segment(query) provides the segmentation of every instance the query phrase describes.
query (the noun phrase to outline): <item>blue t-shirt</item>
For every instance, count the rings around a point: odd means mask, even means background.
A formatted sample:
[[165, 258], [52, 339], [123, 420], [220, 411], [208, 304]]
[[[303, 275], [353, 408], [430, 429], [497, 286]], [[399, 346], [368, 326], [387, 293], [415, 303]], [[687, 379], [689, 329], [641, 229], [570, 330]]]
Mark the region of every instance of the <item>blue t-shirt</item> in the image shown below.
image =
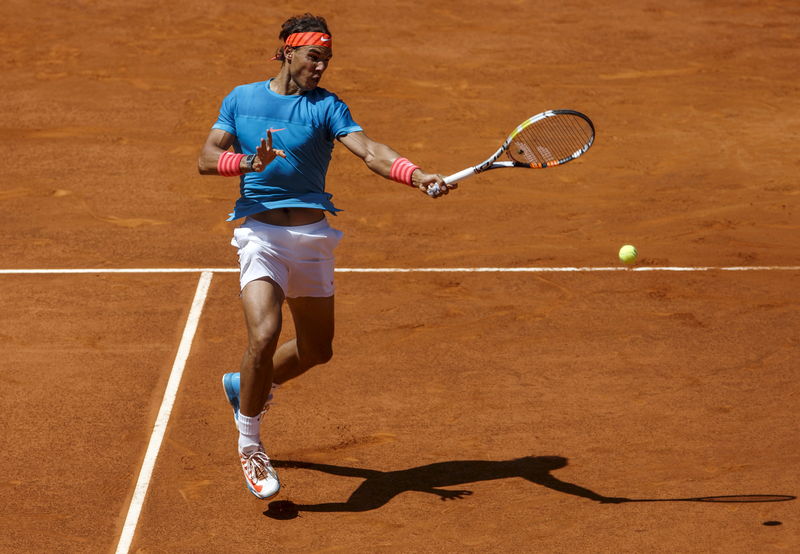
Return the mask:
[[285, 150], [286, 158], [277, 157], [261, 172], [252, 172], [240, 176], [240, 196], [228, 220], [233, 220], [266, 210], [287, 207], [302, 207], [323, 209], [335, 214], [337, 210], [331, 201], [332, 195], [325, 192], [325, 180], [335, 138], [363, 130], [352, 118], [348, 106], [334, 94], [319, 87], [299, 95], [280, 95], [270, 90], [268, 81], [237, 86], [222, 102], [219, 118], [211, 128], [225, 131], [235, 136], [234, 149], [237, 153], [254, 154], [262, 138], [266, 138], [267, 129], [272, 129], [273, 148]]

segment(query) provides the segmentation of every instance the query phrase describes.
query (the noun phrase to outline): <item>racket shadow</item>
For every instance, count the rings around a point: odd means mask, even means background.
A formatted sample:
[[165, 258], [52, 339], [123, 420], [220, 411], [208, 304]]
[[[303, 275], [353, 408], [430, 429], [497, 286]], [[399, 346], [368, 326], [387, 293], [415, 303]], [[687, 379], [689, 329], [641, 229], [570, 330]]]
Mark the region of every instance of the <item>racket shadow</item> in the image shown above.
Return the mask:
[[782, 502], [795, 500], [797, 496], [778, 494], [745, 494], [743, 495], [728, 495], [685, 498], [659, 499], [627, 499], [626, 502], [696, 502], [719, 503], [753, 503]]

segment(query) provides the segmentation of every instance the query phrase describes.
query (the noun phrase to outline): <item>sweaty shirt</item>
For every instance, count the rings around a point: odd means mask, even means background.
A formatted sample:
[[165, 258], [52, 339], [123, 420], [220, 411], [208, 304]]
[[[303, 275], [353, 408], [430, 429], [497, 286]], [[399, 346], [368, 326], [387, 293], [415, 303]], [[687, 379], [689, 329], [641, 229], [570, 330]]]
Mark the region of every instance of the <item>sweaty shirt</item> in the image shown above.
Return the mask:
[[348, 106], [334, 94], [319, 87], [299, 95], [280, 95], [270, 90], [268, 81], [237, 86], [222, 102], [218, 119], [212, 128], [225, 131], [235, 136], [234, 149], [237, 153], [254, 154], [262, 138], [266, 138], [267, 129], [272, 129], [273, 148], [285, 150], [286, 158], [277, 157], [261, 172], [252, 172], [240, 176], [240, 196], [228, 221], [270, 209], [289, 207], [299, 207], [323, 209], [333, 213], [339, 211], [331, 201], [332, 195], [325, 191], [325, 180], [335, 138], [363, 130], [352, 118]]

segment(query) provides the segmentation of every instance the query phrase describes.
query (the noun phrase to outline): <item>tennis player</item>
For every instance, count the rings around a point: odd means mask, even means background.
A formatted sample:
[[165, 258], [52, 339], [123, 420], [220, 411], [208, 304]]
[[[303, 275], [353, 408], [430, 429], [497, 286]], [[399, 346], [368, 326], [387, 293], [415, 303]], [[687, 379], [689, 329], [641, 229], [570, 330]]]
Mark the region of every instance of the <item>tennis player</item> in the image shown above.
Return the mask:
[[[239, 431], [238, 449], [247, 487], [258, 498], [269, 498], [277, 493], [281, 485], [261, 442], [261, 424], [272, 397], [272, 388], [330, 360], [334, 330], [334, 250], [343, 234], [329, 225], [325, 214], [338, 212], [324, 186], [335, 138], [380, 176], [408, 185], [435, 198], [450, 191], [440, 174], [427, 173], [386, 145], [370, 139], [352, 117], [346, 102], [318, 85], [332, 58], [332, 37], [324, 18], [306, 14], [290, 18], [283, 24], [279, 36], [283, 44], [273, 59], [281, 62], [280, 70], [270, 80], [238, 86], [223, 100], [219, 114], [202, 149], [197, 166], [201, 174], [239, 176], [240, 194], [229, 220], [245, 219], [234, 232], [232, 244], [238, 248], [241, 296], [249, 340], [238, 372], [223, 375], [223, 385]], [[296, 327], [296, 338], [277, 347], [282, 324], [281, 308], [286, 299]], [[441, 192], [432, 191], [435, 184]]]

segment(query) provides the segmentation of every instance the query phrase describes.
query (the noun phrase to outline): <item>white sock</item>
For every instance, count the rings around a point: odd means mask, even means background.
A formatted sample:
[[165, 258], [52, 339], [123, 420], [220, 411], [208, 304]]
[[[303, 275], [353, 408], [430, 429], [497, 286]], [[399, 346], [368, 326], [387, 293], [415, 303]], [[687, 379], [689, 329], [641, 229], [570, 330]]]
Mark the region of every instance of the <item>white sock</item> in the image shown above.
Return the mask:
[[252, 417], [246, 416], [240, 412], [238, 417], [237, 424], [239, 431], [238, 445], [240, 450], [243, 450], [248, 447], [257, 446], [260, 442], [260, 426], [261, 422], [259, 416]]

